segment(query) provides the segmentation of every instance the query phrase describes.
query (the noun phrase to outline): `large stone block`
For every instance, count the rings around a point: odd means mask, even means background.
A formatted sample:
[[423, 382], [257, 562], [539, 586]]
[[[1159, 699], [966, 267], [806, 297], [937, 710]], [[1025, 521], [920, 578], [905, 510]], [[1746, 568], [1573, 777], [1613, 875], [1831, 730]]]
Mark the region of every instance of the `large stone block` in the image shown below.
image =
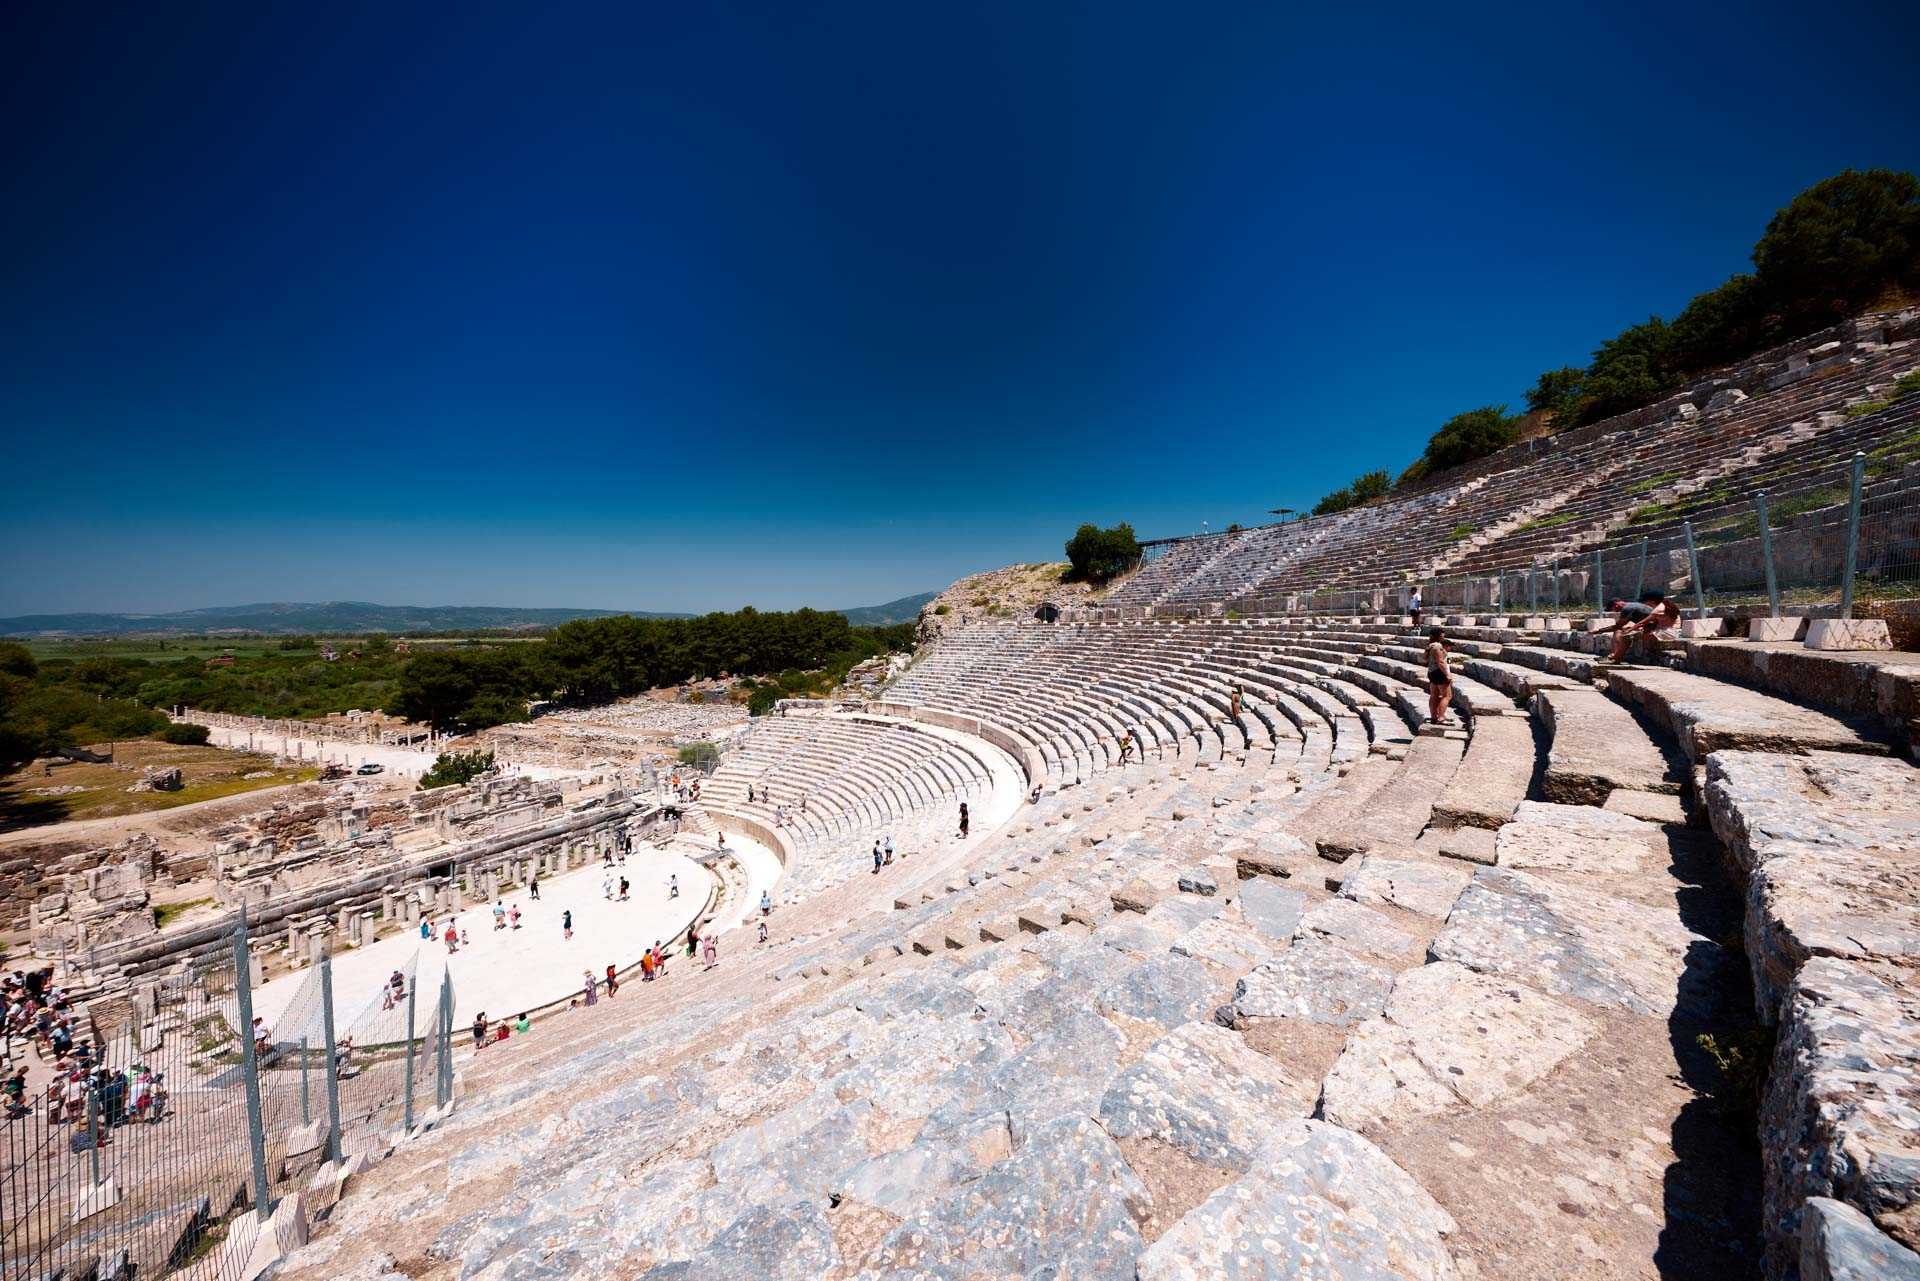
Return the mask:
[[1817, 619], [1809, 625], [1805, 640], [1806, 648], [1819, 651], [1889, 651], [1893, 648], [1886, 621], [1877, 619]]

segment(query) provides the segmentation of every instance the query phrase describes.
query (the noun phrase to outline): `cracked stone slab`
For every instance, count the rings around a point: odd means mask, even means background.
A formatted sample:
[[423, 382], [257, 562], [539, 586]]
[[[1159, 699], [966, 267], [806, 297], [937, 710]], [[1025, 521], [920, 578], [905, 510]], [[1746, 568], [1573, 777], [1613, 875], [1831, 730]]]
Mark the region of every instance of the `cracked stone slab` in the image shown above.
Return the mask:
[[1360, 957], [1348, 949], [1320, 938], [1302, 940], [1238, 981], [1231, 1008], [1237, 1020], [1248, 1018], [1296, 1018], [1331, 1026], [1348, 1026], [1379, 1014], [1395, 981], [1393, 972]]
[[1221, 1188], [1175, 1223], [1138, 1261], [1138, 1281], [1293, 1281], [1297, 1278], [1337, 1278], [1343, 1281], [1453, 1281], [1457, 1274], [1445, 1241], [1457, 1228], [1451, 1216], [1408, 1174], [1371, 1143], [1350, 1131], [1321, 1120], [1284, 1120], [1256, 1154], [1250, 1173]]
[[1116, 1076], [1102, 1100], [1098, 1116], [1108, 1133], [1116, 1138], [1156, 1138], [1201, 1163], [1244, 1173], [1261, 1141], [1278, 1121], [1289, 1116], [1304, 1117], [1313, 1110], [1319, 1083], [1292, 1078], [1277, 1062], [1247, 1047], [1239, 1036], [1211, 1023], [1195, 1022], [1183, 1025], [1154, 1043], [1144, 1055]]
[[1401, 974], [1381, 1015], [1358, 1026], [1323, 1084], [1321, 1110], [1326, 1119], [1357, 1130], [1465, 1108], [1480, 1108], [1523, 1091], [1589, 1042], [1599, 1029], [1594, 1020], [1567, 1005], [1507, 979], [1476, 972], [1444, 960]]
[[901, 1150], [868, 1158], [847, 1170], [837, 1181], [835, 1193], [904, 1218], [930, 1200], [979, 1175], [979, 1166], [965, 1149], [951, 1142], [919, 1141]]
[[1339, 896], [1363, 904], [1385, 904], [1436, 918], [1444, 917], [1470, 877], [1466, 869], [1433, 861], [1376, 854], [1365, 855], [1346, 877]]
[[1361, 951], [1384, 957], [1402, 956], [1415, 948], [1415, 939], [1378, 912], [1347, 899], [1335, 898], [1321, 903], [1304, 914], [1295, 935], [1296, 942], [1315, 937], [1334, 940]]
[[1172, 952], [1231, 969], [1260, 964], [1275, 955], [1277, 947], [1273, 940], [1244, 922], [1220, 916], [1205, 921], [1178, 937], [1171, 946]]
[[1675, 1008], [1676, 991], [1684, 1004], [1704, 996], [1705, 972], [1724, 957], [1718, 946], [1686, 929], [1676, 914], [1510, 870], [1478, 869], [1428, 950], [1433, 960], [1457, 962], [1480, 972], [1518, 978], [1551, 992], [1648, 1016], [1665, 1017]]
[[895, 1281], [957, 1281], [981, 1277], [1105, 1278], [1129, 1276], [1144, 1245], [1139, 1229], [1152, 1199], [1111, 1137], [1088, 1117], [1066, 1117], [1034, 1130], [1018, 1153], [899, 1224], [864, 1263], [863, 1274]]

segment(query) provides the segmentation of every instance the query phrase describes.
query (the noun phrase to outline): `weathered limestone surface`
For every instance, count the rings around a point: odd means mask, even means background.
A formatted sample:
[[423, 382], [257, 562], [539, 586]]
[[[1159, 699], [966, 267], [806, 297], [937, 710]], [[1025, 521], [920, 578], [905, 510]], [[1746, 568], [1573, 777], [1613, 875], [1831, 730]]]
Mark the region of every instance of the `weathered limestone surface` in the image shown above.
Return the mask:
[[1645, 1015], [1664, 1016], [1674, 1007], [1677, 991], [1683, 1003], [1687, 997], [1689, 963], [1714, 964], [1720, 951], [1715, 944], [1688, 931], [1673, 914], [1523, 873], [1497, 868], [1478, 870], [1429, 950], [1434, 960], [1455, 961], [1481, 972], [1521, 979], [1552, 992]]
[[1240, 905], [1248, 923], [1266, 937], [1284, 942], [1292, 937], [1307, 909], [1307, 896], [1300, 890], [1289, 888], [1272, 878], [1257, 877], [1240, 883]]
[[1283, 1121], [1255, 1155], [1248, 1175], [1222, 1188], [1183, 1217], [1140, 1258], [1138, 1281], [1286, 1281], [1307, 1277], [1404, 1279], [1408, 1281], [1451, 1281], [1457, 1274], [1444, 1240], [1456, 1227], [1452, 1217], [1417, 1183], [1375, 1146], [1348, 1130], [1320, 1121]]
[[1364, 904], [1386, 904], [1432, 917], [1444, 917], [1469, 879], [1469, 873], [1464, 867], [1435, 861], [1374, 853], [1364, 857], [1347, 876], [1342, 886], [1340, 897]]
[[1293, 1079], [1278, 1063], [1248, 1048], [1240, 1037], [1217, 1025], [1197, 1022], [1183, 1025], [1153, 1044], [1143, 1057], [1117, 1076], [1101, 1102], [1098, 1119], [1114, 1138], [1155, 1138], [1198, 1162], [1237, 1172], [1247, 1171], [1263, 1138], [1285, 1118], [1309, 1115], [1318, 1093], [1318, 1082]]
[[1908, 969], [1881, 964], [1822, 958], [1812, 959], [1800, 970], [1786, 996], [1761, 1130], [1765, 1172], [1765, 1217], [1770, 1275], [1789, 1276], [1803, 1233], [1804, 1200], [1827, 1196], [1855, 1207], [1908, 1250], [1920, 1248], [1920, 994]]
[[1295, 940], [1321, 938], [1339, 941], [1359, 951], [1383, 957], [1403, 956], [1415, 948], [1415, 939], [1380, 913], [1347, 899], [1336, 898], [1323, 902], [1302, 916]]
[[1569, 805], [1602, 805], [1615, 788], [1678, 794], [1680, 787], [1662, 751], [1624, 708], [1593, 689], [1542, 690], [1534, 699], [1534, 714], [1546, 728], [1551, 740], [1543, 786], [1547, 799]]
[[1785, 989], [1801, 965], [1815, 955], [1908, 961], [1920, 957], [1920, 772], [1904, 762], [1843, 753], [1813, 753], [1805, 756], [1721, 750], [1707, 760], [1707, 806], [1715, 829], [1732, 858], [1747, 874], [1747, 940], [1760, 1016], [1771, 1023]]
[[1874, 1226], [1871, 1220], [1846, 1203], [1816, 1197], [1808, 1202], [1803, 1213], [1799, 1261], [1801, 1281], [1920, 1281], [1920, 1255], [1900, 1245]]
[[1397, 980], [1383, 1014], [1357, 1027], [1323, 1085], [1321, 1111], [1326, 1119], [1356, 1130], [1464, 1108], [1479, 1108], [1525, 1089], [1587, 1043], [1598, 1028], [1592, 1019], [1571, 1007], [1506, 979], [1476, 973], [1460, 965], [1442, 961], [1406, 972]]
[[1660, 668], [1613, 669], [1608, 675], [1608, 693], [1638, 707], [1659, 723], [1667, 726], [1691, 761], [1702, 762], [1710, 753], [1725, 749], [1782, 752], [1828, 750], [1885, 754], [1887, 746], [1863, 725], [1768, 695], [1689, 673]]
[[1535, 752], [1532, 726], [1527, 719], [1516, 716], [1476, 717], [1465, 755], [1431, 813], [1435, 826], [1497, 828], [1507, 821], [1525, 797], [1533, 773]]
[[1652, 823], [1606, 808], [1523, 801], [1512, 822], [1500, 830], [1496, 838], [1497, 864], [1506, 868], [1623, 874], [1641, 870], [1660, 847], [1660, 832]]
[[1296, 1018], [1334, 1026], [1347, 1026], [1379, 1013], [1393, 984], [1393, 972], [1325, 939], [1304, 939], [1238, 981], [1230, 1010], [1235, 1019]]

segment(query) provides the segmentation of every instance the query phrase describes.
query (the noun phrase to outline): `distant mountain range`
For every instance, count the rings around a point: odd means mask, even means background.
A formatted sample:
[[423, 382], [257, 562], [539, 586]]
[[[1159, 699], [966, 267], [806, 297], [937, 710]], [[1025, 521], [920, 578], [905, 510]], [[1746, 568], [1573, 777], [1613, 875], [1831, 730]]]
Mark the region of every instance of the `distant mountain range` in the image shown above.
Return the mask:
[[923, 607], [937, 596], [937, 592], [927, 592], [901, 598], [881, 605], [845, 609], [841, 611], [854, 626], [881, 626], [915, 621]]
[[[550, 628], [575, 619], [629, 614], [649, 618], [684, 618], [692, 615], [638, 610], [491, 607], [487, 606], [397, 606], [358, 602], [250, 604], [151, 614], [82, 613], [28, 615], [0, 619], [0, 636], [39, 638], [246, 633], [277, 635], [418, 632]], [[925, 593], [884, 604], [841, 610], [854, 625], [872, 626], [913, 620], [935, 593]]]

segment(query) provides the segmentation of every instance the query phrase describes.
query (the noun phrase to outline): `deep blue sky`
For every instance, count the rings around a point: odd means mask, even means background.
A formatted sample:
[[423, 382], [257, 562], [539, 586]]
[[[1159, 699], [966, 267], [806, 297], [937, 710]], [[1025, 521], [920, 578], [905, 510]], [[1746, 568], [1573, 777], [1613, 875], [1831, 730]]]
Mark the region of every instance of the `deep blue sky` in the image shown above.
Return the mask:
[[1606, 335], [1738, 271], [1770, 213], [1806, 185], [1848, 166], [1920, 167], [1916, 7], [1524, 6], [1475, 13], [1452, 8], [1021, 4], [998, 6], [463, 6], [145, 6], [117, 17], [96, 6], [10, 6], [0, 33], [0, 408], [9, 464], [0, 476], [0, 613], [318, 599], [690, 609], [874, 603], [1015, 560], [1053, 558], [1077, 521], [1131, 519], [1144, 537], [1257, 520], [1273, 505], [1304, 506], [1365, 468], [1403, 466], [1448, 413], [1519, 396], [1539, 370], [1579, 360]]

